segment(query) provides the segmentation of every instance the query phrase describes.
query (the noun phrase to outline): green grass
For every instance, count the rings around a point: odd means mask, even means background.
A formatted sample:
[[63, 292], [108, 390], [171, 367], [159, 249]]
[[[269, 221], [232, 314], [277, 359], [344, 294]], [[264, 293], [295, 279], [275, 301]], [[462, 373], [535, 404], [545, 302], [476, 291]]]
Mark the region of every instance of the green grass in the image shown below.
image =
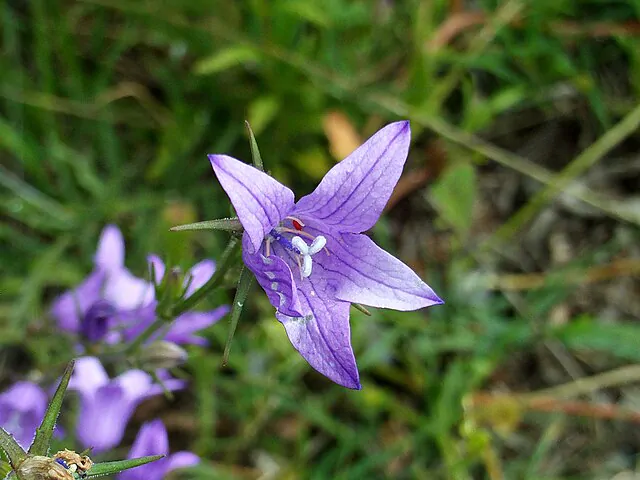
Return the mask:
[[[464, 408], [475, 391], [492, 390], [534, 393], [539, 389], [639, 361], [637, 312], [602, 294], [601, 304], [580, 302], [580, 296], [601, 290], [576, 273], [632, 255], [638, 246], [640, 218], [623, 196], [591, 187], [567, 191], [599, 213], [591, 219], [564, 212], [571, 239], [585, 235], [586, 241], [575, 248], [567, 265], [546, 258], [550, 234], [539, 239], [544, 259], [530, 254], [526, 235], [547, 212], [558, 211], [554, 198], [584, 172], [637, 151], [640, 45], [636, 37], [616, 32], [596, 38], [589, 29], [592, 24], [621, 25], [638, 21], [639, 1], [477, 1], [488, 22], [466, 29], [445, 47], [428, 48], [436, 32], [452, 14], [449, 1], [252, 0], [247, 2], [88, 0], [7, 1], [1, 6], [0, 105], [0, 307], [2, 380], [17, 379], [9, 352], [24, 350], [31, 365], [52, 378], [69, 354], [45, 317], [48, 301], [89, 273], [98, 233], [106, 223], [117, 223], [127, 236], [127, 265], [143, 276], [147, 252], [159, 252], [172, 264], [187, 266], [204, 257], [219, 257], [226, 242], [225, 234], [168, 232], [168, 226], [228, 216], [231, 207], [213, 175], [205, 154], [218, 152], [251, 159], [244, 119], [251, 121], [267, 169], [301, 195], [309, 192], [334, 161], [322, 122], [330, 110], [343, 113], [364, 138], [388, 121], [410, 118], [414, 140], [406, 172], [426, 167], [432, 177], [387, 214], [372, 233], [379, 243], [415, 267], [448, 303], [420, 312], [374, 311], [371, 317], [352, 311], [352, 334], [364, 389], [355, 393], [333, 385], [311, 370], [292, 348], [263, 294], [254, 287], [235, 336], [228, 368], [220, 367], [228, 326], [225, 320], [206, 333], [213, 343], [209, 350], [193, 349], [185, 371], [193, 386], [161, 413], [170, 426], [175, 448], [191, 448], [206, 459], [193, 478], [256, 478], [267, 465], [279, 465], [275, 478], [356, 478], [541, 479], [605, 478], [625, 468], [633, 471], [640, 446], [633, 436], [634, 423], [506, 408], [495, 416]], [[473, 206], [487, 201], [487, 181], [499, 174], [527, 185], [506, 209], [483, 223]], [[549, 126], [560, 129], [564, 150], [550, 160], [525, 150], [532, 134]], [[546, 273], [543, 284], [519, 290], [493, 284], [506, 273]], [[581, 400], [613, 402], [629, 393], [623, 388], [581, 396]], [[206, 304], [232, 301], [234, 277]], [[424, 154], [436, 141], [444, 153], [442, 161]], [[567, 139], [563, 124], [581, 132], [578, 139]], [[568, 315], [559, 325], [549, 320], [565, 307]], [[142, 407], [138, 422], [159, 413]], [[614, 322], [606, 320], [606, 309], [617, 308]], [[603, 242], [588, 232], [606, 231]], [[615, 286], [616, 273], [601, 286]]]

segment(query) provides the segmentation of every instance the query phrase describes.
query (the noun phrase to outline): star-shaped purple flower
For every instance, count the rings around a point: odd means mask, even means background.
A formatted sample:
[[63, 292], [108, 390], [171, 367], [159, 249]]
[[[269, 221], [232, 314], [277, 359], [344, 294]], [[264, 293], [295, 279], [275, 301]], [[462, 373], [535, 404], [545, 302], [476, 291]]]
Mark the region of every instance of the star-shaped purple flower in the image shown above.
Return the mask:
[[26, 381], [21, 381], [14, 384], [0, 395], [0, 424], [5, 430], [14, 435], [15, 439], [23, 448], [28, 449], [34, 437], [35, 432], [42, 420], [47, 407], [47, 395], [41, 387], [34, 383]]
[[[154, 284], [134, 275], [124, 266], [125, 250], [124, 239], [119, 229], [113, 225], [109, 225], [102, 231], [94, 260], [95, 266], [94, 270], [78, 287], [61, 295], [55, 300], [50, 312], [63, 330], [79, 334], [86, 340], [92, 342], [103, 340], [109, 343], [132, 339], [139, 334], [156, 319], [156, 304]], [[208, 312], [188, 312], [176, 318], [163, 338], [178, 344], [206, 344], [206, 340], [194, 334], [215, 323], [228, 312], [229, 307], [225, 305]], [[209, 280], [215, 270], [215, 263], [210, 260], [205, 260], [191, 267], [185, 280], [189, 282], [188, 296]], [[164, 265], [157, 256], [151, 255], [148, 260], [155, 270], [155, 278], [159, 281], [164, 274]]]
[[161, 420], [158, 419], [144, 424], [141, 428], [127, 458], [135, 458], [152, 455], [166, 455], [166, 457], [154, 462], [122, 472], [116, 477], [120, 480], [162, 480], [166, 474], [175, 469], [189, 467], [195, 465], [200, 461], [199, 457], [191, 452], [183, 451], [169, 454], [169, 445], [167, 432]]
[[154, 315], [154, 311], [149, 312], [143, 308], [154, 301], [154, 289], [151, 283], [134, 276], [124, 265], [124, 240], [120, 231], [115, 225], [109, 225], [102, 231], [94, 259], [95, 267], [93, 271], [78, 287], [63, 294], [56, 299], [51, 308], [51, 314], [63, 330], [80, 334], [87, 340], [92, 341], [102, 340], [114, 326], [116, 317], [122, 312], [141, 317]]
[[[123, 436], [125, 427], [138, 404], [146, 398], [162, 393], [162, 386], [154, 384], [150, 375], [140, 370], [131, 370], [124, 373], [114, 379], [110, 379], [98, 359], [94, 357], [82, 357], [76, 360], [74, 372], [69, 383], [69, 390], [77, 390], [80, 396], [80, 413], [76, 427], [78, 438], [84, 447], [93, 447], [95, 452], [101, 452], [109, 449], [119, 444]], [[164, 383], [167, 389], [174, 390], [184, 388], [186, 382], [176, 379], [167, 379]]]
[[443, 303], [433, 290], [406, 265], [379, 247], [368, 237], [362, 233], [373, 226], [381, 214], [401, 174], [408, 152], [410, 141], [409, 123], [405, 121], [387, 125], [327, 173], [315, 191], [294, 203], [294, 194], [290, 189], [253, 167], [226, 155], [209, 155], [215, 174], [232, 202], [244, 230], [242, 242], [244, 263], [254, 274], [276, 310], [276, 317], [284, 326], [290, 341], [311, 366], [338, 384], [355, 389], [362, 388], [350, 340], [349, 309], [351, 302], [372, 306], [406, 311]]

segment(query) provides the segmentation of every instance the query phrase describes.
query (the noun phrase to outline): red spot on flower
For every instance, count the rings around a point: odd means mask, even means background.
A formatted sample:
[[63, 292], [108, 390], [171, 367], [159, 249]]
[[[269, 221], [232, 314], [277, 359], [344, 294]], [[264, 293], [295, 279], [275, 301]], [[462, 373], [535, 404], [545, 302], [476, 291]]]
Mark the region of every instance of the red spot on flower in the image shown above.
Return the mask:
[[296, 230], [301, 231], [303, 227], [301, 223], [296, 220], [292, 220], [293, 225]]

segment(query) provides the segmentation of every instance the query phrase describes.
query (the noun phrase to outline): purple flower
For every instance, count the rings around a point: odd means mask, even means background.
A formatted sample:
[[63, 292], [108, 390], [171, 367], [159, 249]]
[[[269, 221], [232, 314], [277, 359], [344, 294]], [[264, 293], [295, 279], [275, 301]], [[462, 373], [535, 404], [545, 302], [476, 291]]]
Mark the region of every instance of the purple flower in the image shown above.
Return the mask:
[[[104, 340], [110, 343], [133, 339], [156, 319], [156, 306], [154, 284], [134, 276], [124, 265], [125, 246], [121, 232], [115, 225], [106, 226], [101, 235], [94, 261], [95, 269], [84, 282], [74, 289], [63, 294], [54, 301], [51, 312], [62, 329], [79, 334], [90, 343]], [[199, 331], [215, 323], [228, 312], [229, 306], [222, 306], [208, 312], [189, 312], [176, 318], [163, 338], [178, 344], [207, 344], [204, 339], [194, 334]], [[204, 284], [214, 274], [216, 264], [208, 259], [195, 265], [188, 273], [186, 281], [190, 281], [187, 296]], [[156, 279], [160, 281], [164, 273], [164, 265], [158, 257], [151, 255], [148, 260], [154, 269]]]
[[154, 420], [143, 425], [139, 432], [128, 456], [129, 459], [152, 455], [168, 455], [160, 460], [122, 472], [118, 476], [118, 480], [162, 480], [168, 472], [178, 468], [185, 468], [197, 464], [200, 460], [198, 456], [190, 452], [184, 451], [179, 452], [169, 455], [169, 445], [167, 432], [161, 420]]
[[0, 395], [0, 424], [7, 431], [12, 434], [21, 446], [26, 449], [29, 447], [34, 437], [36, 430], [43, 418], [47, 407], [47, 394], [36, 384], [25, 381], [21, 381], [16, 383]]
[[247, 164], [225, 155], [209, 155], [215, 174], [229, 197], [245, 230], [242, 241], [244, 262], [254, 274], [276, 310], [276, 317], [284, 326], [290, 341], [311, 366], [338, 384], [351, 388], [360, 389], [359, 376], [350, 340], [349, 309], [351, 301], [372, 306], [407, 311], [442, 303], [441, 299], [406, 265], [379, 247], [368, 237], [362, 234], [376, 223], [400, 176], [406, 159], [410, 142], [410, 124], [405, 121], [387, 125], [327, 173], [314, 192], [294, 203], [294, 193], [271, 177]]
[[[63, 330], [81, 334], [88, 341], [96, 341], [105, 338], [110, 329], [116, 325], [118, 317], [123, 314], [133, 317], [144, 319], [151, 316], [152, 320], [156, 311], [142, 308], [154, 302], [154, 289], [151, 283], [134, 276], [124, 265], [124, 240], [120, 231], [116, 226], [109, 225], [102, 231], [94, 259], [95, 267], [92, 273], [78, 287], [61, 295], [54, 302], [50, 312]], [[111, 338], [111, 341], [117, 340], [117, 336]]]
[[[78, 391], [80, 398], [80, 413], [77, 425], [77, 436], [84, 447], [93, 447], [95, 452], [101, 452], [116, 446], [121, 441], [125, 427], [130, 417], [139, 403], [148, 397], [162, 393], [162, 386], [154, 384], [150, 375], [140, 370], [130, 370], [113, 379], [109, 378], [98, 359], [94, 357], [82, 357], [77, 359], [74, 371], [69, 384], [69, 389]], [[174, 379], [169, 379], [164, 382], [169, 391], [184, 388], [185, 382]]]

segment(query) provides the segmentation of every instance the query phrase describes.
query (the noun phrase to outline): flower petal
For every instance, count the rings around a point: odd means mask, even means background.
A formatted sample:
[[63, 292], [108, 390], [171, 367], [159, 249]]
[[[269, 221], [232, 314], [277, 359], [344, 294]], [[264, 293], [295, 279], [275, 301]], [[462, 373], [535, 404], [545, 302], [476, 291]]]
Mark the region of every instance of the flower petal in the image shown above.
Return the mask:
[[331, 169], [324, 177], [314, 192], [300, 199], [293, 214], [303, 218], [310, 216], [344, 232], [359, 233], [367, 230], [374, 225], [382, 212], [400, 176], [407, 157], [411, 134], [408, 120], [385, 126], [347, 157]]
[[152, 390], [153, 384], [151, 376], [144, 371], [135, 369], [137, 370], [130, 370], [118, 376], [114, 381], [123, 391], [127, 399], [134, 403], [136, 403], [148, 396], [153, 395]]
[[335, 290], [335, 297], [340, 300], [377, 307], [394, 309], [404, 311], [417, 309], [444, 303], [427, 284], [405, 264], [375, 244], [369, 237], [359, 234], [332, 235], [325, 232], [330, 240], [330, 255], [319, 254], [313, 257], [334, 278], [329, 282]]
[[0, 395], [0, 408], [8, 408], [20, 412], [35, 411], [43, 415], [47, 406], [47, 395], [41, 387], [34, 383], [26, 381], [18, 381]]
[[153, 283], [160, 284], [164, 276], [165, 272], [165, 267], [164, 263], [160, 257], [154, 254], [147, 255], [147, 263], [151, 266], [152, 270], [153, 277], [152, 279]]
[[165, 340], [173, 342], [177, 344], [187, 344], [206, 345], [207, 343], [205, 339], [194, 334], [214, 324], [230, 311], [228, 304], [207, 312], [186, 312], [175, 319], [164, 338]]
[[98, 242], [98, 247], [94, 258], [94, 262], [96, 266], [105, 270], [111, 270], [120, 268], [124, 266], [124, 261], [125, 249], [124, 240], [121, 232], [116, 225], [108, 225], [103, 229]]
[[184, 280], [189, 283], [189, 287], [186, 291], [186, 295], [187, 297], [191, 295], [200, 288], [211, 278], [215, 271], [216, 265], [214, 261], [210, 260], [203, 260], [192, 267], [188, 272]]
[[208, 155], [214, 171], [223, 188], [229, 197], [235, 209], [241, 223], [250, 239], [250, 254], [258, 251], [266, 235], [285, 217], [291, 212], [294, 202], [294, 196], [292, 191], [270, 176], [247, 164], [226, 155]]
[[305, 315], [301, 317], [292, 317], [276, 312], [276, 316], [283, 325], [292, 344], [314, 369], [326, 376], [337, 384], [354, 389], [360, 389], [359, 376], [350, 340], [349, 310], [350, 303], [332, 300], [329, 287], [326, 283], [321, 269], [317, 267], [313, 283], [307, 279], [301, 283], [299, 289], [301, 306]]
[[128, 458], [135, 458], [152, 455], [167, 455], [169, 452], [169, 445], [167, 432], [163, 423], [159, 418], [142, 425], [131, 448]]
[[101, 387], [109, 383], [109, 378], [100, 361], [95, 357], [81, 357], [76, 360], [73, 373], [70, 379], [68, 388], [79, 392], [83, 397], [92, 398], [96, 391]]
[[[152, 455], [167, 455], [169, 452], [169, 445], [167, 432], [161, 420], [157, 419], [143, 424], [139, 431], [128, 455], [127, 458], [132, 459]], [[124, 471], [117, 476], [118, 480], [154, 480], [163, 478], [167, 470], [166, 465], [166, 458], [154, 462]]]
[[122, 387], [113, 383], [99, 388], [94, 399], [82, 399], [79, 420], [76, 426], [77, 437], [84, 447], [93, 447], [95, 453], [102, 452], [118, 445], [122, 439], [125, 427], [135, 407], [126, 397]]
[[155, 296], [154, 286], [149, 282], [132, 274], [125, 268], [111, 271], [108, 275], [105, 283], [103, 295], [104, 299], [110, 302], [118, 309], [133, 309], [145, 305], [154, 300]]
[[74, 289], [66, 292], [55, 299], [50, 310], [51, 315], [55, 318], [59, 327], [64, 330], [72, 332], [78, 332], [80, 328], [81, 317], [85, 314], [89, 307], [101, 298], [101, 288], [105, 281], [105, 272], [99, 270], [95, 270], [79, 285]]
[[[249, 252], [250, 244], [250, 240], [246, 231], [243, 237], [242, 257], [245, 264], [254, 274], [257, 280], [267, 295], [271, 303], [277, 310], [285, 315], [294, 316], [301, 316], [302, 312], [295, 282], [290, 268], [286, 262], [276, 254], [276, 249], [273, 254], [267, 257], [258, 252], [254, 254]], [[279, 246], [274, 245], [274, 249]]]
[[156, 318], [156, 310], [157, 302], [153, 301], [147, 305], [129, 310], [121, 310], [114, 316], [115, 324], [113, 332], [121, 332], [126, 341], [131, 341], [143, 332]]
[[23, 448], [27, 449], [30, 445], [34, 437], [34, 433], [42, 420], [47, 406], [47, 395], [37, 384], [25, 381], [18, 381], [0, 395], [0, 424], [3, 428], [14, 436], [16, 440]]
[[200, 463], [200, 458], [195, 454], [191, 452], [185, 451], [179, 451], [169, 456], [165, 459], [166, 463], [166, 472], [169, 472], [175, 469], [181, 468], [185, 468], [193, 466]]

